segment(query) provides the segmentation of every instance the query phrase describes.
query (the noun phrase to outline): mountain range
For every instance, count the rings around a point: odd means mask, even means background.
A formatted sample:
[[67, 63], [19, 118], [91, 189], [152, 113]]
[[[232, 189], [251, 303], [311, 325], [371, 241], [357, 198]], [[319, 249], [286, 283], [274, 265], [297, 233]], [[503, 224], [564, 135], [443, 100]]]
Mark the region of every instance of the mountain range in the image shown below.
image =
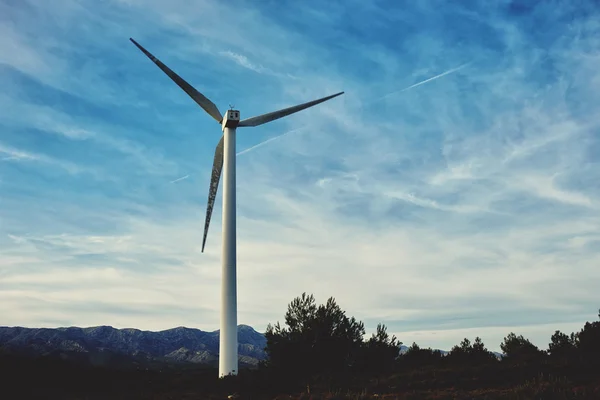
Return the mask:
[[[87, 364], [110, 366], [164, 367], [184, 364], [214, 366], [218, 365], [219, 331], [207, 332], [197, 329], [181, 327], [156, 332], [133, 329], [117, 329], [110, 326], [99, 326], [84, 328], [75, 327], [59, 328], [42, 328], [0, 327], [0, 348], [4, 353], [57, 357]], [[240, 368], [256, 366], [265, 356], [266, 337], [248, 325], [238, 325], [238, 348]]]
[[[174, 366], [202, 366], [214, 367], [218, 365], [219, 343], [219, 331], [206, 332], [198, 329], [181, 327], [155, 332], [129, 328], [125, 329], [117, 329], [110, 326], [99, 326], [84, 328], [75, 327], [59, 328], [0, 327], [0, 351], [13, 354], [56, 357], [81, 363], [101, 366], [122, 367], [166, 368]], [[238, 325], [238, 354], [240, 368], [256, 367], [261, 360], [266, 358], [266, 337], [248, 325]], [[408, 347], [404, 345], [400, 347], [400, 354], [407, 352]], [[447, 351], [440, 350], [443, 355], [448, 355]], [[498, 353], [493, 353], [498, 357], [503, 356]]]

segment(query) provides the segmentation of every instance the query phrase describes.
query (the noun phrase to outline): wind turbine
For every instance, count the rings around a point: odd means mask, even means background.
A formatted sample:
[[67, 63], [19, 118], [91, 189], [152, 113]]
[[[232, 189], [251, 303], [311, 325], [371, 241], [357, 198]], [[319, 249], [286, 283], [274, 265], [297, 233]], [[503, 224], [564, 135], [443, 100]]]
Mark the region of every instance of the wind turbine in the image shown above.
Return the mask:
[[202, 246], [202, 253], [204, 251], [209, 225], [221, 175], [223, 169], [222, 245], [221, 319], [220, 324], [219, 376], [236, 375], [238, 371], [237, 316], [236, 263], [236, 131], [237, 127], [255, 127], [289, 115], [326, 101], [345, 93], [341, 92], [326, 97], [240, 121], [240, 110], [229, 109], [223, 116], [214, 103], [198, 91], [159, 60], [134, 40], [130, 38], [133, 43], [215, 120], [220, 124], [223, 134], [216, 148], [214, 158], [208, 198]]

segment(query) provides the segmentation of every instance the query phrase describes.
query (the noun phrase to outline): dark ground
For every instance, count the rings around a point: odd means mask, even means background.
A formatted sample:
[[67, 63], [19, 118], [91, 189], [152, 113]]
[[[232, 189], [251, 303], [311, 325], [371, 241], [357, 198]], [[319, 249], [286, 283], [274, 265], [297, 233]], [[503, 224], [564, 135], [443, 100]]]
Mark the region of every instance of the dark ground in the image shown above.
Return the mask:
[[281, 371], [273, 372], [265, 370], [243, 370], [237, 378], [217, 379], [217, 370], [212, 368], [176, 368], [159, 370], [106, 368], [80, 365], [54, 358], [30, 358], [5, 354], [0, 356], [0, 372], [3, 398], [15, 399], [224, 399], [235, 393], [242, 399], [367, 399], [371, 398], [400, 399], [517, 399], [600, 399], [600, 369], [598, 365], [569, 364], [515, 365], [500, 363], [479, 367], [447, 367], [399, 368], [396, 372], [377, 378], [355, 378], [346, 380], [342, 377], [324, 382], [313, 381], [312, 387], [286, 384]]

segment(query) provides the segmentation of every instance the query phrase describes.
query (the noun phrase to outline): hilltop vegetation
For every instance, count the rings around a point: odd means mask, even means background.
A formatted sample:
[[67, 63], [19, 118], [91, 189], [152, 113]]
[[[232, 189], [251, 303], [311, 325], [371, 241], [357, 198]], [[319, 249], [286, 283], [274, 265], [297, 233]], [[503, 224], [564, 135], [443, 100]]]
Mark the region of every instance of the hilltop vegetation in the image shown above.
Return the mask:
[[46, 398], [221, 398], [236, 392], [241, 398], [272, 399], [282, 394], [305, 399], [333, 398], [464, 399], [600, 399], [600, 321], [587, 322], [580, 331], [568, 334], [558, 331], [553, 334], [547, 351], [541, 350], [521, 335], [509, 332], [500, 345], [504, 355], [500, 358], [488, 350], [480, 338], [466, 338], [445, 354], [438, 350], [422, 349], [415, 342], [403, 352], [399, 351], [402, 344], [397, 338], [388, 334], [385, 324], [378, 325], [376, 333], [364, 340], [364, 323], [346, 315], [332, 297], [323, 305], [317, 305], [313, 296], [304, 294], [289, 304], [283, 323], [269, 324], [265, 333], [267, 358], [254, 368], [242, 369], [239, 376], [218, 380], [216, 369], [210, 365], [192, 368], [148, 369], [141, 367], [116, 370], [110, 366], [97, 367], [77, 365], [71, 362], [48, 357], [33, 359], [5, 353], [0, 359], [1, 373], [6, 383], [4, 388], [12, 397], [27, 398], [40, 396]]

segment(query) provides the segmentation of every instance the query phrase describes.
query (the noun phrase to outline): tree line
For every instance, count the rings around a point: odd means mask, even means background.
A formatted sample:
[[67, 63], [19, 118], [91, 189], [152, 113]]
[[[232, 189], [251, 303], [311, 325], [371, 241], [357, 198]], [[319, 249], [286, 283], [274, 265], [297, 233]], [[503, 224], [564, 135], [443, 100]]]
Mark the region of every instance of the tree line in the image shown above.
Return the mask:
[[474, 373], [492, 373], [499, 368], [528, 368], [532, 370], [539, 370], [548, 365], [568, 367], [575, 365], [598, 369], [600, 357], [600, 321], [587, 322], [579, 332], [568, 334], [556, 330], [552, 337], [547, 350], [541, 350], [526, 338], [513, 332], [508, 334], [500, 345], [504, 356], [500, 357], [487, 349], [479, 336], [472, 341], [467, 338], [455, 346], [446, 354], [430, 348], [421, 348], [414, 342], [404, 353], [400, 352], [401, 343], [395, 336], [388, 334], [385, 324], [378, 324], [376, 332], [366, 340], [364, 324], [345, 313], [331, 296], [325, 304], [317, 305], [314, 296], [304, 293], [289, 303], [283, 325], [278, 322], [267, 326], [266, 334], [268, 359], [259, 367], [269, 371], [288, 383], [312, 382], [317, 381], [338, 382], [342, 379], [356, 381], [402, 372], [421, 370], [475, 368]]

